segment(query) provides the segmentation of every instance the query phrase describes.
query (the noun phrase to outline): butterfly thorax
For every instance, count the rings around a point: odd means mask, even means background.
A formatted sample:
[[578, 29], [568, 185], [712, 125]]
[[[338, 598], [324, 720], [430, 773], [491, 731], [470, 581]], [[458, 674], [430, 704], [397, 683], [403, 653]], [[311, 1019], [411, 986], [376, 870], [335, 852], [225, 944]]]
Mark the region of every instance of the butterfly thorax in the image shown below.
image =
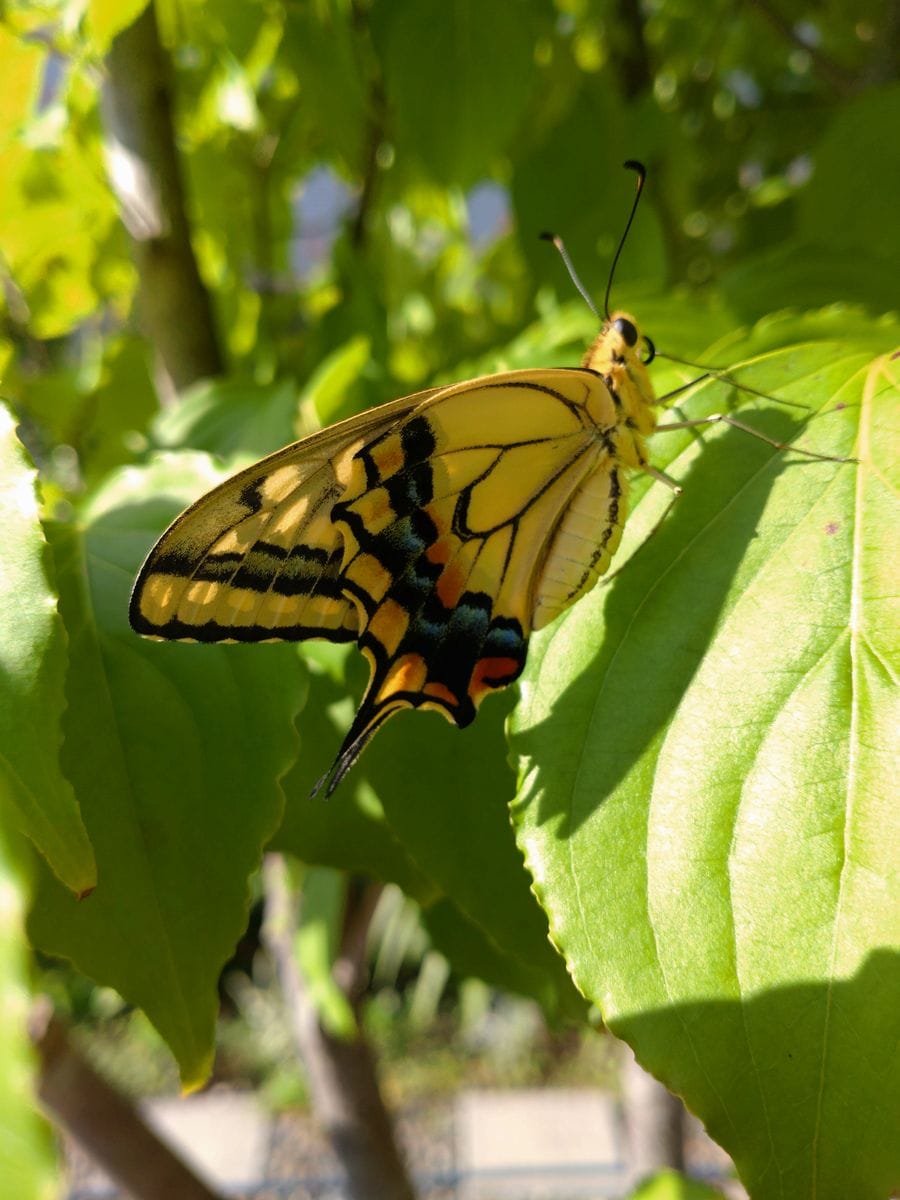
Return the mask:
[[619, 460], [623, 465], [639, 469], [647, 463], [645, 440], [656, 428], [656, 400], [646, 367], [640, 357], [641, 335], [633, 318], [628, 313], [616, 312], [604, 324], [599, 334], [583, 358], [582, 366], [598, 373], [604, 380], [614, 402], [618, 419], [616, 441]]

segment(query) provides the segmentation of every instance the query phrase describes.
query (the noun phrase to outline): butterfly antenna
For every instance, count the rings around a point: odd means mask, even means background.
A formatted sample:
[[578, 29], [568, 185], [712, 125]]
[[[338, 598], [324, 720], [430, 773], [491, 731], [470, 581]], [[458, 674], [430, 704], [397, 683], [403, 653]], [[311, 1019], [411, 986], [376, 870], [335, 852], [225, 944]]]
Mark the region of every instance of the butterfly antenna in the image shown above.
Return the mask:
[[573, 283], [587, 304], [595, 318], [600, 319], [600, 315], [592, 298], [578, 276], [575, 270], [561, 237], [550, 232], [544, 232], [540, 234], [541, 239], [552, 243], [559, 253]]
[[610, 321], [609, 303], [610, 295], [615, 272], [622, 251], [636, 213], [646, 177], [646, 169], [643, 164], [635, 160], [628, 160], [622, 165], [627, 169], [635, 171], [638, 177], [635, 197], [632, 206], [625, 228], [618, 244], [610, 270], [604, 300], [604, 312], [607, 320]]

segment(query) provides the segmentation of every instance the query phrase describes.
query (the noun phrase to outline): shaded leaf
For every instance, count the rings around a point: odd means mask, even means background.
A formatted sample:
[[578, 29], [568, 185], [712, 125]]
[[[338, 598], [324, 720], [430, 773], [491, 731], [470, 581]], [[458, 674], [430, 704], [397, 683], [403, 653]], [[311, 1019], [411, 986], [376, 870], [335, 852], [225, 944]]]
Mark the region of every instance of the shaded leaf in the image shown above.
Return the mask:
[[[893, 82], [882, 87], [867, 90], [839, 109], [815, 151], [815, 168], [812, 178], [801, 194], [797, 228], [801, 234], [825, 247], [874, 255], [900, 266], [900, 233], [896, 219], [896, 199], [900, 192], [900, 159], [883, 151], [894, 137], [900, 115], [900, 83]], [[868, 186], [860, 186], [860, 181], [870, 181]]]
[[[511, 959], [506, 971], [507, 985], [535, 997], [548, 1009], [582, 1015], [583, 1005], [572, 986], [562, 961], [549, 942], [546, 919], [531, 892], [528, 877], [517, 852], [506, 805], [513, 792], [514, 779], [506, 760], [503, 726], [513, 700], [512, 692], [486, 700], [475, 723], [461, 731], [432, 713], [401, 713], [386, 725], [366, 752], [368, 761], [362, 765], [382, 803], [392, 829], [409, 855], [492, 947], [495, 958]], [[473, 940], [472, 954], [479, 953], [480, 938]]]
[[[394, 882], [408, 895], [426, 904], [438, 894], [437, 886], [416, 867], [388, 824], [382, 805], [361, 770], [351, 773], [340, 789], [326, 801], [320, 794], [311, 799], [310, 793], [339, 744], [354, 711], [343, 677], [344, 647], [325, 647], [336, 660], [334, 676], [313, 666], [309, 680], [310, 692], [299, 723], [300, 749], [293, 767], [282, 780], [287, 805], [282, 823], [272, 839], [269, 849], [286, 851], [306, 863], [365, 873], [385, 882]], [[323, 647], [319, 644], [303, 647], [306, 658], [316, 658]]]
[[[474, 970], [477, 961], [489, 962], [493, 982], [503, 977], [509, 987], [537, 998], [548, 1009], [580, 1014], [583, 1008], [547, 935], [546, 920], [529, 889], [529, 882], [516, 849], [506, 806], [515, 781], [506, 763], [503, 723], [511, 703], [511, 695], [486, 702], [475, 724], [461, 731], [428, 713], [402, 713], [388, 723], [332, 798], [309, 798], [309, 792], [335, 753], [354, 712], [340, 668], [336, 679], [320, 673], [313, 676], [311, 696], [298, 724], [301, 734], [301, 754], [284, 782], [288, 803], [284, 823], [272, 842], [272, 848], [289, 850], [305, 861], [345, 867], [397, 884], [420, 903], [430, 924], [432, 907], [448, 901], [470, 929], [471, 945], [466, 948], [459, 921], [453, 925], [453, 938], [442, 938], [440, 945], [460, 973]], [[354, 695], [359, 698], [366, 667], [353, 651], [346, 657]]]
[[298, 411], [297, 389], [290, 379], [263, 388], [243, 380], [223, 380], [203, 381], [188, 389], [177, 405], [161, 411], [153, 426], [154, 441], [161, 447], [176, 449], [186, 446], [225, 458], [257, 459], [266, 455], [295, 439], [295, 423]]
[[[504, 152], [524, 115], [531, 92], [533, 57], [530, 8], [518, 0], [459, 0], [451, 6], [436, 0], [398, 0], [393, 4], [376, 6], [372, 15], [377, 41], [382, 48], [385, 80], [400, 152], [415, 154], [437, 180], [463, 187], [490, 173], [497, 156]], [[438, 129], [435, 124], [435, 113], [446, 114]]]
[[83, 528], [59, 529], [52, 540], [65, 622], [71, 644], [63, 764], [73, 784], [98, 856], [98, 887], [88, 900], [77, 905], [47, 876], [42, 877], [29, 928], [36, 943], [47, 952], [71, 959], [78, 969], [141, 1006], [176, 1054], [186, 1086], [201, 1084], [211, 1064], [219, 971], [245, 928], [249, 902], [247, 880], [281, 815], [282, 797], [277, 781], [297, 751], [293, 719], [305, 696], [304, 670], [294, 647], [163, 645], [139, 639], [127, 626], [127, 595], [141, 556], [188, 496], [211, 482], [207, 459], [182, 455], [145, 470], [129, 469], [113, 477], [83, 517]]

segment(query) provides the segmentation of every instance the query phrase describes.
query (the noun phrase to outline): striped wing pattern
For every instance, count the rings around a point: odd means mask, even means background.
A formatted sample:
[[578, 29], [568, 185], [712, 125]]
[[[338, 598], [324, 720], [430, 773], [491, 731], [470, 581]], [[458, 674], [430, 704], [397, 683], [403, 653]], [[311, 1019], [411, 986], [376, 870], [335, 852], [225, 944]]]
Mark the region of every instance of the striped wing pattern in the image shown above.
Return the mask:
[[473, 720], [484, 694], [512, 683], [524, 668], [528, 636], [585, 592], [609, 560], [624, 518], [613, 396], [596, 373], [580, 369], [550, 369], [507, 373], [424, 393], [366, 413], [280, 451], [214, 489], [174, 522], [148, 557], [134, 586], [131, 625], [144, 635], [201, 641], [323, 638], [357, 642], [371, 669], [368, 688], [338, 756], [321, 783], [332, 792], [373, 734], [392, 714], [405, 707], [432, 708], [462, 728]]
[[370, 437], [389, 427], [420, 398], [414, 396], [339, 424], [274, 453], [211, 490], [177, 518], [149, 554], [137, 578], [131, 597], [130, 622], [135, 631], [148, 637], [205, 642], [287, 640], [324, 637], [334, 641], [353, 641], [358, 634], [357, 609], [338, 583], [342, 549], [340, 534], [331, 520], [331, 506], [342, 493], [352, 454]]
[[344, 538], [343, 587], [359, 604], [359, 645], [371, 668], [370, 684], [337, 762], [334, 786], [378, 727], [402, 707], [434, 708], [461, 727], [471, 722], [484, 695], [511, 683], [523, 670], [532, 620], [536, 571], [569, 499], [602, 453], [586, 425], [584, 412], [561, 391], [535, 381], [531, 371], [527, 380], [504, 379], [458, 390], [421, 408], [356, 454], [348, 489], [331, 513]]

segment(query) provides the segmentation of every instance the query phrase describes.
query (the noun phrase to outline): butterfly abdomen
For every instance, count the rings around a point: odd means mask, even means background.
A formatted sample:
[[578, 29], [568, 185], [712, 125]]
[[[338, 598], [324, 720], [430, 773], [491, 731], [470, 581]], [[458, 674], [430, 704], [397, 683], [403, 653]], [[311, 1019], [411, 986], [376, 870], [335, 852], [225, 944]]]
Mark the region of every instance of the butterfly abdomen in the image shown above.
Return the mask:
[[627, 476], [620, 468], [604, 460], [602, 467], [591, 474], [572, 499], [561, 520], [550, 546], [536, 588], [532, 627], [536, 630], [544, 627], [591, 589], [607, 569], [620, 541], [627, 508]]

